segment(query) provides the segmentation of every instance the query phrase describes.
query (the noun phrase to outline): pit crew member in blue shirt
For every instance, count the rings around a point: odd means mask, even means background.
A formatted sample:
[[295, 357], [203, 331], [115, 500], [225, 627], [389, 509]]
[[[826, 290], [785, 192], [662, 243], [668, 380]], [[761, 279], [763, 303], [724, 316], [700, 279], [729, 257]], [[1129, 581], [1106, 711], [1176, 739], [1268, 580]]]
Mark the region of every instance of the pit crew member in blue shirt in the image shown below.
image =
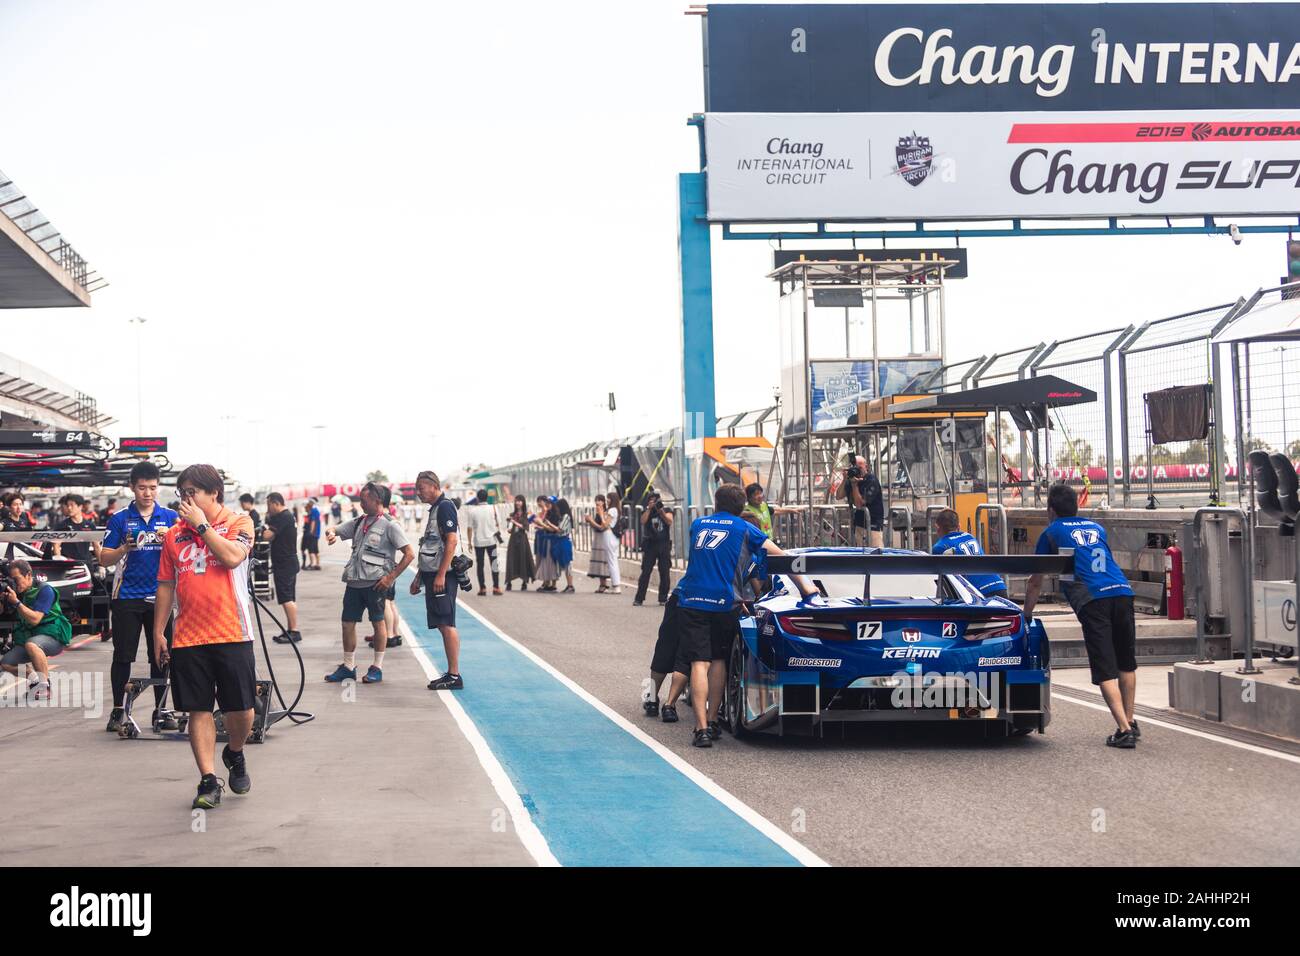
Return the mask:
[[[1037, 541], [1036, 554], [1056, 554], [1062, 549], [1074, 549], [1073, 581], [1061, 580], [1061, 586], [1082, 626], [1093, 684], [1098, 685], [1118, 728], [1105, 742], [1109, 746], [1133, 750], [1140, 733], [1133, 716], [1136, 682], [1135, 630], [1133, 592], [1109, 548], [1105, 531], [1097, 522], [1078, 517], [1077, 494], [1066, 484], [1055, 484], [1049, 491], [1047, 509], [1050, 523]], [[1042, 575], [1033, 575], [1027, 583], [1024, 616], [1029, 619], [1040, 595]]]
[[[940, 537], [935, 542], [932, 548], [932, 555], [980, 555], [985, 554], [978, 541], [970, 534], [959, 529], [959, 518], [956, 512], [950, 509], [945, 509], [937, 514], [934, 520], [935, 528]], [[997, 574], [971, 574], [965, 576], [966, 580], [986, 598], [1000, 597], [1005, 598], [1009, 596], [1005, 581]]]
[[[146, 631], [145, 643], [152, 678], [164, 676], [154, 653], [154, 620], [158, 567], [164, 535], [178, 520], [177, 513], [156, 503], [160, 471], [152, 462], [142, 461], [131, 468], [128, 481], [135, 499], [127, 508], [115, 511], [109, 519], [100, 552], [100, 564], [107, 568], [117, 565], [110, 605], [110, 627], [114, 649], [110, 677], [114, 706], [105, 730], [116, 733], [121, 727], [123, 695], [138, 651], [141, 629]], [[160, 718], [161, 729], [176, 730], [178, 724], [169, 713]], [[161, 705], [164, 688], [155, 686], [155, 708]], [[170, 647], [172, 632], [169, 622], [164, 635]]]
[[[673, 678], [667, 705], [673, 708], [689, 677], [696, 724], [692, 741], [694, 747], [710, 747], [722, 734], [717, 718], [726, 676], [726, 659], [738, 627], [737, 604], [746, 598], [747, 576], [759, 551], [778, 556], [784, 553], [760, 529], [739, 517], [747, 504], [744, 490], [739, 485], [723, 484], [715, 494], [715, 513], [695, 519], [690, 528], [688, 566], [665, 613], [676, 615], [676, 649]], [[800, 576], [791, 576], [805, 599], [817, 592]]]

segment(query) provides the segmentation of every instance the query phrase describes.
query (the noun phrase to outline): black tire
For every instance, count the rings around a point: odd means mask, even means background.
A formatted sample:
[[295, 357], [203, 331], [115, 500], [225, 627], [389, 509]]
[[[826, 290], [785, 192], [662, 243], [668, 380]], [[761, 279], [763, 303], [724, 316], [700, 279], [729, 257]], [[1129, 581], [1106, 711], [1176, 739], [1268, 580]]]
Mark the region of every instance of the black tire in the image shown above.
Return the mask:
[[1019, 737], [1029, 735], [1039, 728], [1039, 717], [1035, 715], [1013, 715], [1011, 720], [1007, 725], [1007, 737]]
[[728, 667], [724, 697], [724, 706], [726, 722], [731, 733], [739, 739], [750, 733], [745, 724], [744, 712], [745, 686], [744, 676], [746, 671], [746, 652], [743, 638], [737, 634], [733, 641], [728, 660]]

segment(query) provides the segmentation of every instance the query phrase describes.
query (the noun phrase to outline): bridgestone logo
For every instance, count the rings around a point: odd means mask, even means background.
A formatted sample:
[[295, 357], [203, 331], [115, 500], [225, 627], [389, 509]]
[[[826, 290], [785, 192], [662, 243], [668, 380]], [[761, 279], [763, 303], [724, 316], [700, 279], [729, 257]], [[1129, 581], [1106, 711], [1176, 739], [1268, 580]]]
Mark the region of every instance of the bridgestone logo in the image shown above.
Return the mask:
[[788, 665], [792, 667], [837, 668], [841, 667], [842, 661], [838, 659], [816, 658], [788, 658]]
[[1021, 657], [997, 657], [983, 658], [978, 658], [978, 666], [1015, 666], [1021, 664]]

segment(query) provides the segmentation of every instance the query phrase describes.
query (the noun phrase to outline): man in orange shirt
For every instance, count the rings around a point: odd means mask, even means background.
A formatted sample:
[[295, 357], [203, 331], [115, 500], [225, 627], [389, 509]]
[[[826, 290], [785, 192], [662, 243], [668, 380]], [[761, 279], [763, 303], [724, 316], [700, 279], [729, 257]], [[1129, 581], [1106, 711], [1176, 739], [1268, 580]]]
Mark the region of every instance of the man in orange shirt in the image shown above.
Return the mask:
[[223, 478], [212, 465], [201, 464], [188, 466], [176, 480], [181, 522], [168, 531], [159, 562], [155, 633], [162, 636], [175, 599], [176, 617], [170, 653], [164, 641], [155, 641], [156, 660], [171, 664], [170, 680], [176, 709], [188, 712], [191, 748], [201, 776], [192, 808], [212, 809], [220, 804], [224, 783], [214, 775], [215, 727], [213, 705], [219, 705], [230, 740], [222, 754], [232, 792], [246, 794], [251, 787], [243, 750], [252, 727], [256, 684], [248, 561], [254, 534], [252, 519], [245, 513], [234, 514], [223, 506]]

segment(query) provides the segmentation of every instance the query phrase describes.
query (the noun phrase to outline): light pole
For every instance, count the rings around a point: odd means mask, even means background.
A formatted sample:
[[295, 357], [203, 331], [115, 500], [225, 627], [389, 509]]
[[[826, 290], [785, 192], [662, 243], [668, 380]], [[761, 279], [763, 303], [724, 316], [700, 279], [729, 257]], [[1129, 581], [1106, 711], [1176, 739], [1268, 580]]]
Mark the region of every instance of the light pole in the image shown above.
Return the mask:
[[141, 343], [143, 326], [147, 320], [143, 317], [137, 317], [128, 320], [130, 324], [136, 325], [137, 379], [137, 425], [140, 436], [144, 434], [142, 419], [142, 370]]

